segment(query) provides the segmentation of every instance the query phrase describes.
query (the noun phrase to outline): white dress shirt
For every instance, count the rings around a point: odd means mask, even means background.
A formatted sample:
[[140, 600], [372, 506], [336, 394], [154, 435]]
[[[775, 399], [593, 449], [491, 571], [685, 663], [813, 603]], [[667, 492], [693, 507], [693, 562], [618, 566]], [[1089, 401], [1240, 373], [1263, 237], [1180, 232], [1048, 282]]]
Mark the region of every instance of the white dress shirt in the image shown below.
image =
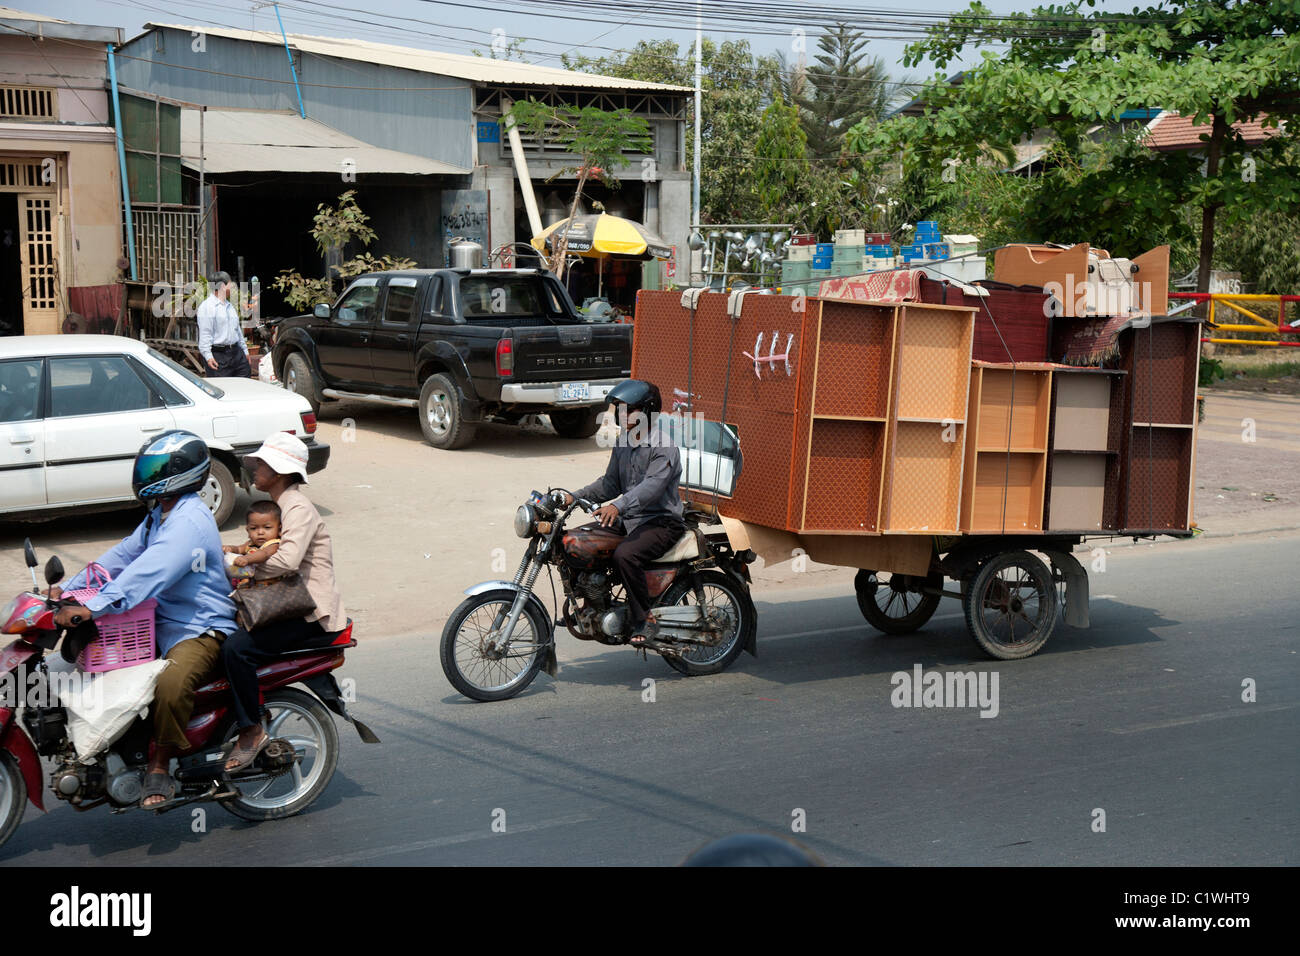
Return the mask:
[[196, 314], [199, 337], [199, 351], [205, 360], [212, 360], [212, 346], [239, 345], [247, 355], [248, 351], [237, 311], [229, 301], [221, 300], [214, 294], [210, 294], [200, 305]]

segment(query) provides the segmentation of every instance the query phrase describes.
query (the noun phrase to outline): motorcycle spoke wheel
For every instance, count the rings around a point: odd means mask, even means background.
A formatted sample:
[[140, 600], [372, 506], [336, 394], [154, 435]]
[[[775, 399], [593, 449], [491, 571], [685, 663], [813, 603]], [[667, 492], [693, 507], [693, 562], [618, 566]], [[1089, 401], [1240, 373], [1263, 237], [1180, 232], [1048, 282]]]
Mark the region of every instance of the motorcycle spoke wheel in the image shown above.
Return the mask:
[[288, 740], [298, 758], [287, 772], [273, 775], [269, 774], [233, 778], [241, 796], [223, 802], [224, 806], [236, 815], [253, 820], [275, 819], [296, 814], [311, 804], [327, 786], [337, 764], [338, 738], [332, 716], [315, 697], [291, 687], [270, 693], [267, 698], [264, 726], [269, 736]]
[[[659, 606], [695, 607], [702, 606], [707, 617], [711, 612], [725, 618], [718, 642], [711, 644], [676, 644], [678, 654], [664, 655], [668, 665], [689, 676], [699, 676], [721, 672], [735, 660], [743, 650], [752, 628], [756, 627], [752, 605], [743, 589], [721, 572], [705, 571], [700, 574], [703, 599], [702, 603], [689, 579], [675, 583]], [[705, 637], [707, 632], [693, 632], [692, 636]]]
[[500, 637], [499, 628], [509, 614], [516, 591], [494, 591], [471, 597], [455, 611], [444, 628], [440, 649], [441, 663], [449, 682], [462, 694], [475, 700], [486, 701], [507, 699], [522, 691], [534, 679], [550, 646], [552, 636], [544, 632], [547, 621], [541, 620], [534, 608], [526, 606], [516, 622], [508, 649], [503, 654], [496, 648]]

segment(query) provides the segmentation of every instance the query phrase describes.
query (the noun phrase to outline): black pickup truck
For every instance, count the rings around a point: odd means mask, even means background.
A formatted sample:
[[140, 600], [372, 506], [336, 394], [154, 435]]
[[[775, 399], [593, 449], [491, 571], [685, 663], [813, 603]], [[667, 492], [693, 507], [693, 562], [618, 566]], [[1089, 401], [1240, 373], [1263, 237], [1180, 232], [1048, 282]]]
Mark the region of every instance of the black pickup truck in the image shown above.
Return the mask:
[[525, 415], [547, 413], [558, 434], [568, 438], [588, 438], [598, 430], [607, 392], [630, 375], [632, 326], [583, 321], [561, 283], [546, 270], [439, 270], [380, 271], [355, 278], [333, 306], [318, 304], [314, 314], [279, 321], [272, 354], [275, 371], [285, 387], [304, 396], [318, 409], [323, 400], [358, 399], [417, 407], [425, 438], [437, 448], [454, 449], [470, 443], [478, 422], [518, 423]]

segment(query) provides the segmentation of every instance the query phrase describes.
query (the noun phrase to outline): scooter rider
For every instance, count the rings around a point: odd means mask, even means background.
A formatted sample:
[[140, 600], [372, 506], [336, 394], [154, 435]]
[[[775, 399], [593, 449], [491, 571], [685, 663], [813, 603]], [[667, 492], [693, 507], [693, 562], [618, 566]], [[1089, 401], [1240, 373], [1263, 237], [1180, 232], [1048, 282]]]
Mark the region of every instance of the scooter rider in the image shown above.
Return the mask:
[[[681, 467], [680, 450], [655, 420], [663, 405], [656, 385], [637, 379], [620, 383], [607, 396], [620, 429], [605, 476], [575, 492], [577, 497], [606, 503], [594, 513], [602, 526], [624, 530], [626, 537], [615, 550], [612, 559], [622, 579], [629, 606], [634, 647], [653, 642], [659, 628], [650, 610], [650, 596], [644, 572], [646, 564], [669, 551], [684, 533], [683, 508], [678, 489]], [[572, 496], [566, 496], [566, 505], [572, 501]]]
[[[149, 509], [146, 518], [128, 538], [95, 560], [113, 579], [96, 595], [85, 600], [84, 606], [65, 606], [54, 617], [60, 627], [71, 626], [74, 617], [84, 619], [125, 612], [151, 598], [157, 601], [155, 628], [158, 653], [172, 662], [159, 676], [152, 708], [155, 744], [146, 774], [142, 807], [161, 806], [174, 795], [175, 786], [169, 772], [170, 758], [190, 747], [184, 731], [193, 710], [195, 692], [220, 659], [222, 640], [236, 629], [235, 606], [229, 597], [230, 585], [225, 576], [221, 541], [211, 512], [196, 493], [207, 481], [211, 456], [204, 441], [193, 433], [173, 429], [146, 441], [133, 461], [132, 491]], [[87, 587], [85, 571], [65, 584], [66, 591]]]

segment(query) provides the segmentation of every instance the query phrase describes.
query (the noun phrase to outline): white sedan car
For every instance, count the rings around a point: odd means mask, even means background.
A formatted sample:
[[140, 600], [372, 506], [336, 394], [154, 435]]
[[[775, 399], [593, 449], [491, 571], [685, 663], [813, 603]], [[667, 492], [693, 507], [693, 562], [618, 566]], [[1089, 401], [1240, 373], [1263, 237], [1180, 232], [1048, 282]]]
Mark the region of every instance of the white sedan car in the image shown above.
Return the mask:
[[212, 452], [212, 469], [206, 488], [200, 493], [221, 525], [234, 509], [237, 482], [249, 487], [239, 461], [272, 433], [287, 430], [309, 445], [309, 472], [319, 471], [328, 461], [329, 445], [315, 441], [316, 419], [306, 398], [251, 379], [203, 379], [138, 340], [113, 335], [49, 335], [0, 337], [0, 517], [46, 517], [70, 511], [100, 510], [132, 503], [131, 466], [137, 452], [150, 436], [175, 427], [201, 435]]

